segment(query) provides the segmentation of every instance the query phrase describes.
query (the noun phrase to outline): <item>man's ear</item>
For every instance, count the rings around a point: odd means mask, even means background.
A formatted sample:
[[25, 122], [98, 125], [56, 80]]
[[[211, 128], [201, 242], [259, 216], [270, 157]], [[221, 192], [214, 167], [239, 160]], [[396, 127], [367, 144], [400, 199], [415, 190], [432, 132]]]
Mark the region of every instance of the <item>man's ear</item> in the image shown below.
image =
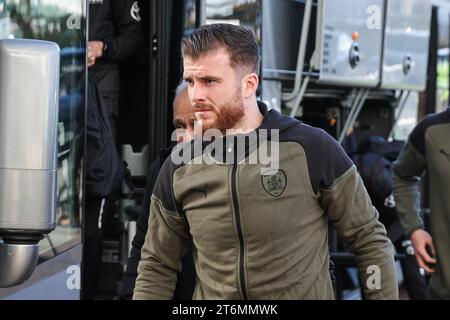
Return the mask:
[[256, 91], [259, 83], [259, 79], [257, 74], [255, 73], [250, 73], [246, 75], [245, 75], [242, 81], [242, 87], [243, 93], [242, 91], [243, 98], [248, 98], [256, 94]]

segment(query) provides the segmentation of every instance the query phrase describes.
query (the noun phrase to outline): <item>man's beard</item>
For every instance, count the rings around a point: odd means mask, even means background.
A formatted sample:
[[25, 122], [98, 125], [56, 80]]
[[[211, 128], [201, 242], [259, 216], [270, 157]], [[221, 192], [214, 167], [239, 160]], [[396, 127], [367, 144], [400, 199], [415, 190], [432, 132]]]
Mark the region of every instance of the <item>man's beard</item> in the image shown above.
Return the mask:
[[199, 109], [203, 109], [208, 110], [212, 112], [216, 115], [216, 119], [211, 122], [202, 121], [202, 125], [201, 129], [203, 134], [209, 129], [215, 129], [219, 130], [223, 134], [225, 134], [227, 129], [232, 129], [243, 119], [244, 115], [244, 107], [242, 101], [242, 96], [240, 92], [237, 92], [233, 97], [232, 101], [215, 107], [208, 104], [196, 103], [193, 104], [194, 111]]

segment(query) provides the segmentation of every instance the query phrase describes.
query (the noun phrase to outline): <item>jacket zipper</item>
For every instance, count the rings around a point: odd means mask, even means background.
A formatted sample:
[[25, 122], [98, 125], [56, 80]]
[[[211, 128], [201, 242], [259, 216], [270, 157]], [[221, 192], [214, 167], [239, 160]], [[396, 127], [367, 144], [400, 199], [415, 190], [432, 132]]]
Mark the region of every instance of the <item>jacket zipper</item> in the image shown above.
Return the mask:
[[241, 294], [244, 300], [248, 300], [245, 278], [244, 267], [245, 269], [244, 260], [245, 253], [244, 246], [243, 235], [240, 217], [240, 213], [239, 208], [237, 194], [236, 182], [237, 172], [237, 164], [233, 164], [232, 173], [232, 193], [236, 224], [239, 242], [239, 278], [241, 286]]

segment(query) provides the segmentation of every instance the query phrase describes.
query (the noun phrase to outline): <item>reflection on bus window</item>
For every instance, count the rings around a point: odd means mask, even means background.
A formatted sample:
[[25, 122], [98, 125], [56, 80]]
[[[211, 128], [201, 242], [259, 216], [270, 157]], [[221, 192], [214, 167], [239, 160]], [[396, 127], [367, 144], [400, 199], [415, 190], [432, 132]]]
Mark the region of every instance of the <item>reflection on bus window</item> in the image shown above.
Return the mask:
[[215, 23], [229, 23], [243, 26], [248, 28], [253, 31], [259, 44], [261, 43], [261, 0], [206, 0], [206, 24]]
[[438, 58], [437, 65], [437, 80], [436, 103], [436, 112], [440, 112], [447, 108], [449, 100], [449, 60], [450, 48], [442, 48], [438, 50], [437, 57]]
[[188, 33], [192, 31], [196, 26], [196, 1], [194, 0], [185, 0], [185, 8], [184, 13], [185, 11], [184, 23], [184, 27], [185, 33]]

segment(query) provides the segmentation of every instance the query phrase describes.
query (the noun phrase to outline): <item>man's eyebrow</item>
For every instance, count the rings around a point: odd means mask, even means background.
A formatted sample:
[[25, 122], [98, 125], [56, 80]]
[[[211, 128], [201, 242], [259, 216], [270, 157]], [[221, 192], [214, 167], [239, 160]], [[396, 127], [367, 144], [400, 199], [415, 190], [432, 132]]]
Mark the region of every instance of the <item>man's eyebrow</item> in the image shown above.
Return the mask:
[[213, 76], [206, 75], [204, 76], [199, 77], [200, 80], [209, 80], [220, 81], [221, 79], [221, 78]]
[[[221, 78], [219, 77], [209, 75], [206, 75], [197, 77], [199, 80], [204, 81], [209, 80], [217, 81], [221, 81]], [[190, 75], [186, 75], [184, 76], [183, 77], [184, 81], [190, 81], [192, 80], [192, 76]]]

